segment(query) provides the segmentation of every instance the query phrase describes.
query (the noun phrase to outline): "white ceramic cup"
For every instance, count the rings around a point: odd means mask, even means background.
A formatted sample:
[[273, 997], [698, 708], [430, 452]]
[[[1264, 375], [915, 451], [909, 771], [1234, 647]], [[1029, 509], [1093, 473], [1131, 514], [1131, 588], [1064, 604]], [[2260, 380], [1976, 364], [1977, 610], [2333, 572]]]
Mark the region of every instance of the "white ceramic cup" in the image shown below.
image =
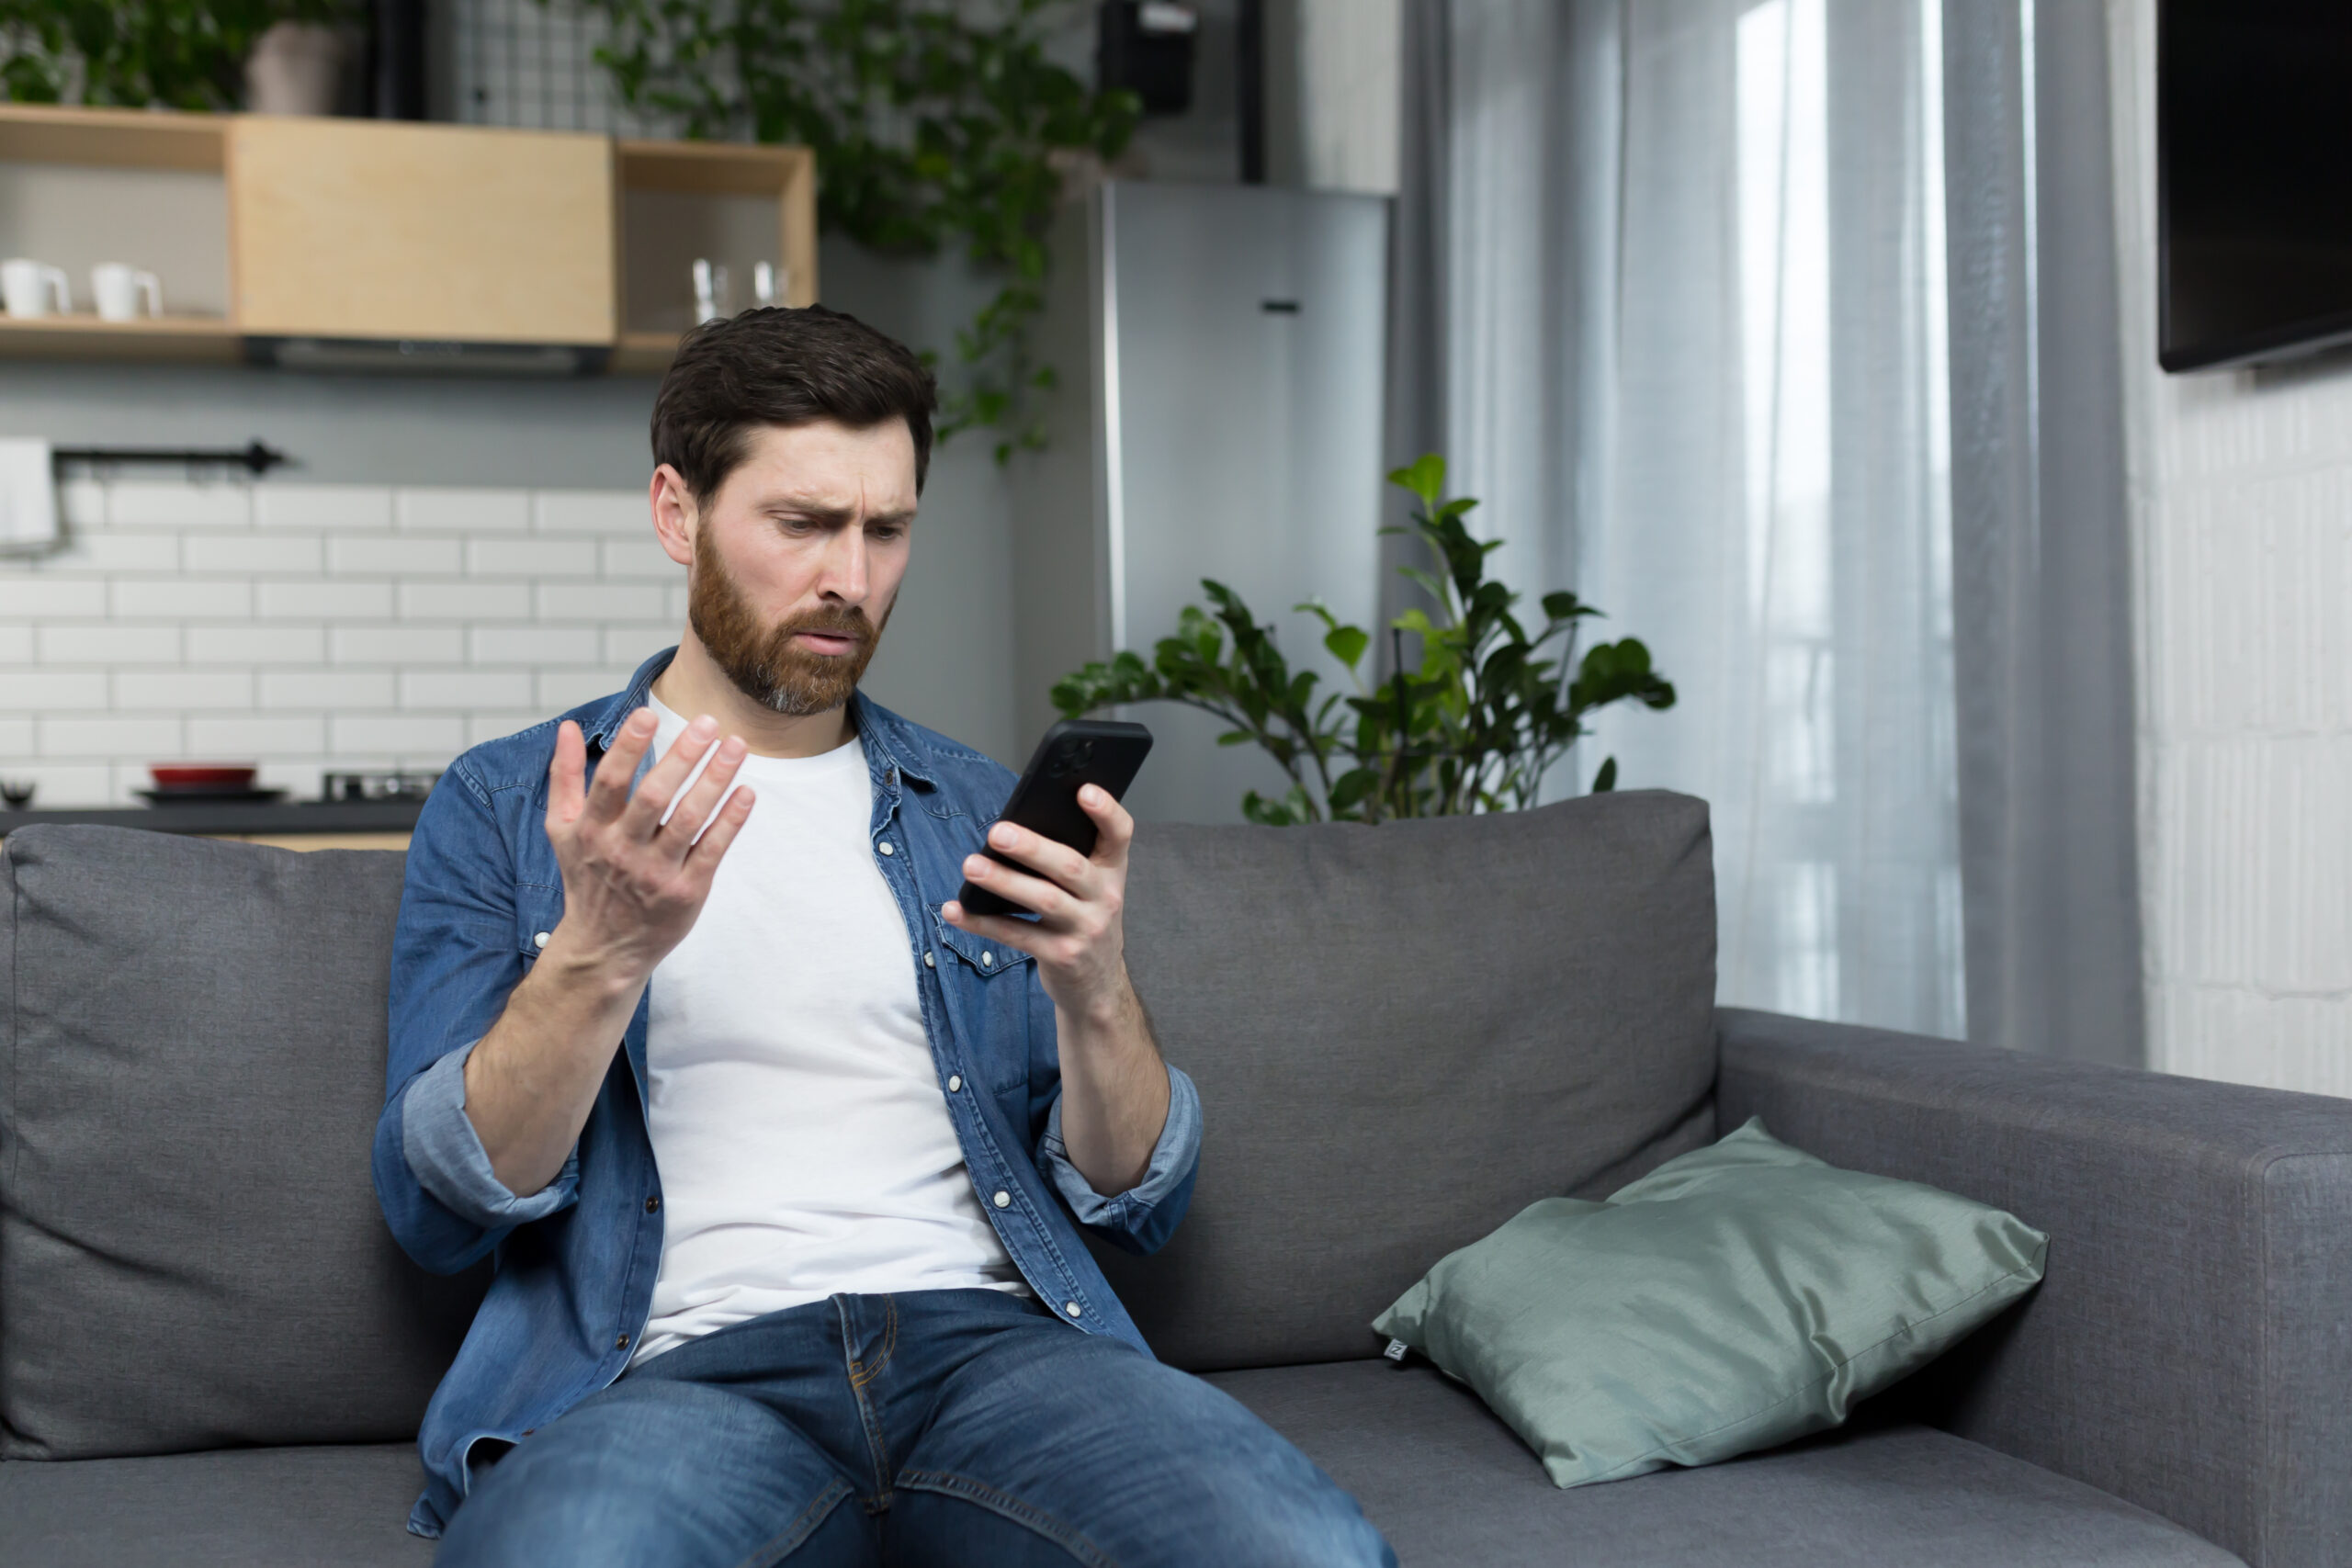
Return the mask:
[[160, 317], [163, 313], [159, 279], [153, 273], [140, 270], [122, 263], [103, 263], [92, 268], [91, 284], [96, 314], [105, 321], [126, 321], [139, 318], [142, 294], [147, 317]]
[[6, 314], [16, 317], [42, 317], [51, 313], [52, 305], [58, 313], [71, 312], [72, 303], [66, 274], [61, 268], [27, 258], [11, 258], [0, 264], [0, 303], [5, 303]]

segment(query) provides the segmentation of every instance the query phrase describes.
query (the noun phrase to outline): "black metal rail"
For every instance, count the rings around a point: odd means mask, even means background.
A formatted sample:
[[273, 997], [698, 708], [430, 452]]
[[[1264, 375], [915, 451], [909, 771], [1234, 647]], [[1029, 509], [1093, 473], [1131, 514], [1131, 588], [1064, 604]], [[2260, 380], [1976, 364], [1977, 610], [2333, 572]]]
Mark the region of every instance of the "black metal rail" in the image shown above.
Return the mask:
[[155, 464], [237, 466], [258, 477], [288, 461], [287, 455], [255, 439], [243, 447], [179, 448], [148, 447], [53, 447], [51, 456], [55, 461], [97, 464]]

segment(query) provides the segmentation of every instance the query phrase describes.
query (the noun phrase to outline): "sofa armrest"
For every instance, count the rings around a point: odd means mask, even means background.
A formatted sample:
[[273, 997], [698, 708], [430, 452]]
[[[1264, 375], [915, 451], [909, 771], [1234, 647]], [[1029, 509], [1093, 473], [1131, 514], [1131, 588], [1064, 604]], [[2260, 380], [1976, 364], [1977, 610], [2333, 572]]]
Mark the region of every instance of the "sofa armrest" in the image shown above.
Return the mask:
[[2052, 1235], [2044, 1283], [2022, 1305], [1904, 1387], [1919, 1413], [1953, 1432], [2093, 1484], [2176, 1520], [2263, 1568], [2352, 1564], [2352, 1101], [2030, 1057], [1994, 1048], [1736, 1010], [1719, 1010], [1718, 1115], [1724, 1129], [1759, 1114], [1774, 1135], [1838, 1165], [1924, 1182], [2004, 1208]]

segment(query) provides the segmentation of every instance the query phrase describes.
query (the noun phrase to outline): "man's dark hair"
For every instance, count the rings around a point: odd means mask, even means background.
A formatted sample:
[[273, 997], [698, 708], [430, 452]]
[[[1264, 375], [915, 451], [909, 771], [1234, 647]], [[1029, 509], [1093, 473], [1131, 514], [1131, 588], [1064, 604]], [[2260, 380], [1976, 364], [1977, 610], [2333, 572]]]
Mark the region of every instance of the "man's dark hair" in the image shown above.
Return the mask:
[[674, 467], [697, 500], [709, 499], [744, 458], [749, 434], [759, 426], [797, 426], [830, 420], [858, 430], [902, 418], [913, 440], [918, 494], [926, 478], [937, 399], [934, 378], [906, 346], [847, 314], [813, 305], [803, 309], [763, 308], [706, 323], [685, 335], [658, 392], [650, 423], [653, 460]]

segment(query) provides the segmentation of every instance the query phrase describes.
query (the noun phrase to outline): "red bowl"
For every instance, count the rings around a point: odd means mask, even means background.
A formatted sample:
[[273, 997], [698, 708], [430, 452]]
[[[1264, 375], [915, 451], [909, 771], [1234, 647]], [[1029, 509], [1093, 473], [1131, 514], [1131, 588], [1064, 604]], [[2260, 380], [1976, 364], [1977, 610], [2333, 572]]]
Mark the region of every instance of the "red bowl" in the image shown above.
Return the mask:
[[258, 770], [254, 764], [173, 763], [169, 764], [151, 764], [149, 771], [158, 791], [179, 791], [198, 790], [229, 792], [249, 789]]

